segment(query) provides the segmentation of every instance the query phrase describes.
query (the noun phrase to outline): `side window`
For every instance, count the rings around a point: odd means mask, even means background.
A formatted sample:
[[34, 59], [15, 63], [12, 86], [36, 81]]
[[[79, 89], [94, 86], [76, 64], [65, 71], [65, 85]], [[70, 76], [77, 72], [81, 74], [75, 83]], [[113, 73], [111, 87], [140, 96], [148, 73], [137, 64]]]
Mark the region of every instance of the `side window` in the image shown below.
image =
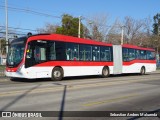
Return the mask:
[[128, 53], [129, 61], [134, 60], [136, 58], [135, 53], [135, 49], [127, 49], [129, 50]]
[[78, 44], [70, 43], [66, 43], [66, 60], [79, 60], [79, 49]]
[[55, 46], [55, 42], [51, 41], [48, 41], [48, 44], [47, 49], [48, 47], [47, 51], [48, 49], [47, 54], [48, 60], [56, 60], [56, 55]]
[[92, 60], [95, 61], [100, 61], [100, 47], [98, 46], [92, 46]]
[[62, 42], [55, 42], [55, 46], [56, 56], [56, 60], [61, 60], [59, 61], [66, 60], [66, 56], [65, 52], [66, 46], [65, 48], [66, 43]]
[[146, 51], [142, 50], [140, 50], [140, 59], [145, 60], [146, 58]]
[[80, 44], [79, 47], [79, 60], [86, 61], [91, 61], [92, 60], [91, 57], [91, 46], [89, 45], [84, 45]]
[[136, 58], [136, 59], [140, 59], [140, 50], [135, 50]]
[[37, 44], [35, 44], [34, 55], [35, 61], [38, 62], [46, 61], [46, 53], [47, 45], [47, 41], [37, 40]]
[[110, 47], [100, 47], [100, 51], [101, 55], [100, 53], [101, 59], [101, 61], [111, 61], [111, 51]]
[[122, 48], [123, 61], [129, 61], [128, 50], [127, 48]]
[[147, 51], [147, 60], [154, 60], [155, 58], [155, 52]]
[[35, 46], [34, 55], [35, 61], [38, 62], [46, 61], [46, 48], [41, 46], [42, 47], [38, 46]]

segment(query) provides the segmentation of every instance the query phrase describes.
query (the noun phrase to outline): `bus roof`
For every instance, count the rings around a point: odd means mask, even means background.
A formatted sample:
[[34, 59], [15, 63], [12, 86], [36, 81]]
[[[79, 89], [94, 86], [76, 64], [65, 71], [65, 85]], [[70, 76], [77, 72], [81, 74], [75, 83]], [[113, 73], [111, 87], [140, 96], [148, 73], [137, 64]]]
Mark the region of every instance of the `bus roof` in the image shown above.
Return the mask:
[[122, 47], [129, 48], [137, 49], [142, 50], [156, 51], [154, 49], [150, 48], [146, 48], [133, 45], [127, 44], [123, 44]]
[[[29, 37], [28, 41], [37, 40], [52, 40], [64, 42], [80, 43], [83, 44], [100, 45], [105, 46], [112, 46], [112, 44], [107, 43], [103, 42], [99, 42], [95, 40], [86, 39], [82, 38], [80, 38], [69, 36], [58, 34], [36, 34], [38, 35], [33, 35]], [[133, 45], [127, 44], [123, 44], [122, 47], [129, 48], [137, 49], [142, 50], [156, 51], [154, 49], [141, 47]]]
[[52, 40], [66, 42], [78, 43], [85, 44], [97, 45], [108, 46], [112, 46], [112, 44], [109, 44], [104, 42], [100, 42], [93, 40], [80, 38], [69, 36], [57, 34], [41, 34], [37, 35], [34, 35], [29, 37], [28, 41], [37, 40], [37, 39], [44, 40]]

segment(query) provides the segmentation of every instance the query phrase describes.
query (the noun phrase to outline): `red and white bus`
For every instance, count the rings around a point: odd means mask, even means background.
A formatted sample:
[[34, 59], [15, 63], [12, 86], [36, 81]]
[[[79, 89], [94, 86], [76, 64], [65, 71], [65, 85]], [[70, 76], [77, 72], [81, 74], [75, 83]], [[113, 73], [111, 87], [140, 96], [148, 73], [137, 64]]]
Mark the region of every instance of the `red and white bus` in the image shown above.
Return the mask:
[[147, 72], [151, 72], [156, 70], [156, 66], [155, 51], [154, 49], [144, 48], [136, 46], [128, 45], [116, 45], [108, 44], [103, 42], [99, 42], [92, 40], [85, 39], [68, 36], [61, 35], [57, 34], [41, 34], [37, 35], [32, 35], [28, 37], [23, 37], [13, 40], [10, 45], [7, 60], [6, 70], [5, 72], [7, 76], [14, 78], [26, 78], [30, 79], [39, 78], [52, 78], [52, 80], [60, 80], [64, 77], [71, 76], [75, 76], [98, 75], [102, 75], [103, 77], [107, 77], [111, 74], [133, 73], [137, 73], [144, 74]]

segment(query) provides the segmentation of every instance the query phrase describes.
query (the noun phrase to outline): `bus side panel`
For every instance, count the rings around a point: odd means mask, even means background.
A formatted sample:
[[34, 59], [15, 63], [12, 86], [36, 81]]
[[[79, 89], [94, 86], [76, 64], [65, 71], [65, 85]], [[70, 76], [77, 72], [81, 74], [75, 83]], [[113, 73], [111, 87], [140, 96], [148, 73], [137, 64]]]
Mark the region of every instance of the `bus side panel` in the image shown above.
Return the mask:
[[124, 65], [123, 68], [123, 73], [140, 73], [140, 70], [143, 65], [144, 64], [138, 63], [134, 63], [136, 64], [128, 65]]
[[[65, 66], [64, 68], [63, 66], [64, 72], [64, 77], [69, 76], [78, 76], [93, 75], [101, 75], [102, 74], [102, 70], [104, 66]], [[113, 74], [113, 66], [109, 66], [110, 72], [110, 74]]]
[[123, 73], [140, 73], [140, 71], [143, 65], [145, 68], [146, 72], [152, 72], [156, 70], [156, 64], [146, 63], [133, 63], [135, 64], [127, 65], [123, 65]]
[[156, 71], [156, 64], [145, 64], [146, 70], [146, 72], [151, 72]]
[[[73, 76], [78, 76], [93, 75], [100, 75], [102, 74], [102, 70], [104, 66], [60, 66], [63, 68], [64, 72], [64, 77]], [[26, 69], [25, 71], [27, 78], [33, 79], [36, 78], [51, 78], [52, 74], [52, 69], [53, 71], [54, 66], [50, 67], [31, 67]], [[113, 66], [109, 66], [110, 72], [110, 74], [113, 74]]]
[[51, 78], [51, 75], [53, 67], [29, 67], [31, 68], [27, 68], [26, 71], [27, 78], [31, 78], [29, 79], [36, 78]]

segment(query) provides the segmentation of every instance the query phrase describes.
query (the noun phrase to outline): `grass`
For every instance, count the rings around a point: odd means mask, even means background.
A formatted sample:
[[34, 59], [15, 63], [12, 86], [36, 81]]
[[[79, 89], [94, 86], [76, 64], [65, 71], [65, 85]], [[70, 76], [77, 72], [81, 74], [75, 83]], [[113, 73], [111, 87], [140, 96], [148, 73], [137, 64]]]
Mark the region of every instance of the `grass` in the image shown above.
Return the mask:
[[5, 65], [0, 65], [0, 70], [4, 70], [5, 69]]

